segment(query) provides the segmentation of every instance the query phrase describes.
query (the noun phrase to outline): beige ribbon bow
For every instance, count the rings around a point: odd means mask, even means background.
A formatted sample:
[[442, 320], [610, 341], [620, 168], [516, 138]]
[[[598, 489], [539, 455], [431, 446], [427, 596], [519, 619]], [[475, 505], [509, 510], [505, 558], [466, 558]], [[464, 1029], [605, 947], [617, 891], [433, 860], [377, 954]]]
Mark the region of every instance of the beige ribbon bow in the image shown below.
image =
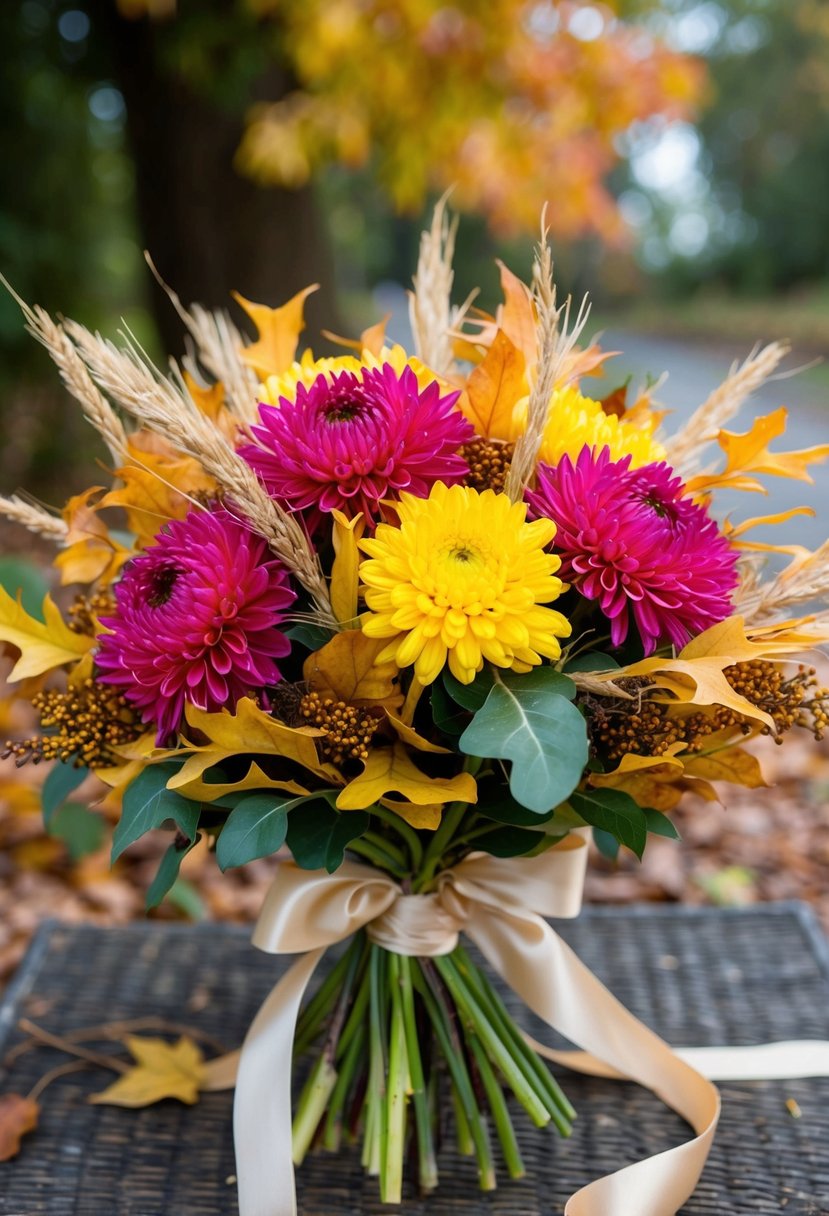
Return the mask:
[[[235, 1083], [234, 1123], [240, 1216], [295, 1216], [297, 1210], [291, 1149], [291, 1055], [296, 1021], [305, 988], [326, 948], [365, 926], [372, 939], [402, 955], [430, 956], [451, 952], [462, 930], [532, 1011], [584, 1051], [556, 1052], [541, 1047], [544, 1055], [583, 1072], [631, 1079], [650, 1089], [693, 1126], [695, 1139], [594, 1181], [569, 1198], [564, 1216], [673, 1216], [693, 1192], [709, 1152], [720, 1109], [718, 1091], [689, 1062], [696, 1050], [679, 1055], [627, 1011], [580, 961], [544, 918], [574, 918], [580, 910], [587, 851], [585, 839], [575, 834], [538, 857], [503, 859], [475, 853], [439, 876], [437, 891], [427, 895], [407, 895], [392, 878], [367, 866], [346, 862], [334, 873], [301, 870], [291, 861], [281, 861], [252, 938], [255, 945], [271, 954], [296, 953], [303, 956], [282, 976], [256, 1015], [240, 1052], [215, 1062], [207, 1088], [225, 1088]], [[813, 1067], [802, 1070], [807, 1054], [814, 1064], [816, 1047], [829, 1054], [829, 1044], [772, 1045], [794, 1050], [802, 1069], [772, 1075], [819, 1075]], [[763, 1076], [763, 1048], [726, 1049], [727, 1063], [742, 1054], [755, 1057], [740, 1075]]]

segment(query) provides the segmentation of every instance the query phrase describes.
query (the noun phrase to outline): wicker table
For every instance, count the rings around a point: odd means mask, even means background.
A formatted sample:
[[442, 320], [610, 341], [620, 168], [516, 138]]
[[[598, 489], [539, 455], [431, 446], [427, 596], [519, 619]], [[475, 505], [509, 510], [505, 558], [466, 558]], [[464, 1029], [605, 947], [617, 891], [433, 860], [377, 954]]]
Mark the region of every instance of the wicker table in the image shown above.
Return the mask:
[[[651, 907], [586, 911], [577, 922], [560, 925], [564, 937], [635, 1013], [676, 1044], [741, 1044], [796, 1037], [829, 1038], [829, 952], [807, 909], [790, 904], [739, 910], [710, 910]], [[0, 1167], [0, 1215], [9, 1216], [233, 1216], [236, 1212], [230, 1120], [231, 1094], [208, 1094], [193, 1108], [171, 1101], [138, 1112], [86, 1104], [86, 1096], [108, 1084], [112, 1075], [93, 1070], [64, 1077], [46, 1092], [40, 1128], [28, 1137], [18, 1158]], [[196, 1026], [235, 1046], [280, 967], [280, 962], [253, 950], [244, 931], [221, 925], [179, 926], [150, 922], [120, 929], [47, 925], [40, 931], [0, 1009], [0, 1055], [17, 1040], [20, 1015], [59, 1033], [113, 1019], [155, 1014]], [[689, 1216], [761, 1213], [789, 1216], [825, 1216], [829, 1211], [829, 1084], [829, 1079], [722, 1084], [725, 1114], [699, 1190], [683, 1211]], [[441, 1189], [427, 1203], [409, 1193], [405, 1216], [551, 1216], [560, 1212], [568, 1195], [592, 1177], [677, 1142], [688, 1133], [681, 1121], [637, 1086], [566, 1075], [565, 1086], [580, 1113], [575, 1133], [567, 1143], [544, 1131], [525, 1129], [521, 1143], [531, 1177], [485, 1196], [476, 1191], [472, 1162], [454, 1158], [450, 1144], [440, 1151]], [[311, 1158], [298, 1174], [302, 1216], [389, 1216], [376, 1197], [375, 1183], [361, 1175], [356, 1152]], [[46, 1047], [19, 1058], [10, 1074], [0, 1070], [0, 1091], [26, 1092], [59, 1057]]]

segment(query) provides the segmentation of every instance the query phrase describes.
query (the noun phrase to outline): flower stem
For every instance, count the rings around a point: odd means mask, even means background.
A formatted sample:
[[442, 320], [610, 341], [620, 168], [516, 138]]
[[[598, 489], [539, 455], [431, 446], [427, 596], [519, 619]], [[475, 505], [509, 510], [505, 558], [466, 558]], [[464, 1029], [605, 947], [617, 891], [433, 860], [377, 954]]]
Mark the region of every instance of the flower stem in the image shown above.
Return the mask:
[[399, 960], [399, 970], [401, 993], [401, 1003], [407, 1050], [418, 1147], [419, 1180], [421, 1189], [425, 1191], [432, 1190], [437, 1186], [438, 1178], [428, 1098], [425, 1083], [415, 1010], [414, 994], [412, 980], [412, 968], [417, 965], [410, 957], [401, 956]]
[[402, 880], [406, 877], [406, 870], [404, 866], [387, 852], [385, 847], [388, 842], [384, 841], [382, 847], [373, 841], [367, 840], [364, 836], [349, 842], [348, 849], [369, 861], [378, 868]]
[[357, 934], [344, 952], [336, 962], [300, 1015], [298, 1020], [294, 1043], [294, 1054], [296, 1058], [307, 1050], [319, 1033], [323, 1024], [330, 1013], [332, 1001], [340, 989], [341, 983], [348, 969], [352, 954], [365, 946], [365, 938], [363, 934]]
[[471, 1029], [465, 1036], [470, 1050], [475, 1059], [493, 1116], [499, 1140], [510, 1177], [516, 1179], [524, 1176], [525, 1169], [503, 1091], [478, 1036]]
[[386, 951], [372, 942], [370, 947], [369, 964], [370, 997], [369, 1004], [369, 1075], [366, 1099], [366, 1117], [362, 1163], [372, 1176], [380, 1174], [385, 1157], [385, 1139], [386, 1125], [383, 1116], [385, 1101], [387, 1049], [386, 1040], [386, 1013], [388, 1002], [388, 994], [385, 984], [385, 965]]
[[420, 867], [423, 857], [423, 845], [415, 829], [394, 811], [376, 804], [370, 808], [371, 815], [376, 817], [396, 831], [405, 841], [409, 849], [412, 871], [416, 872]]
[[297, 1107], [292, 1129], [292, 1155], [294, 1164], [298, 1166], [303, 1160], [312, 1142], [317, 1128], [324, 1114], [333, 1089], [337, 1080], [337, 1073], [325, 1054], [319, 1056], [303, 1088]]
[[387, 959], [389, 985], [391, 989], [388, 1070], [386, 1090], [385, 1115], [386, 1134], [384, 1159], [380, 1177], [381, 1202], [399, 1204], [402, 1198], [402, 1180], [406, 1125], [406, 1106], [409, 1084], [408, 1061], [400, 979], [400, 956], [390, 952]]

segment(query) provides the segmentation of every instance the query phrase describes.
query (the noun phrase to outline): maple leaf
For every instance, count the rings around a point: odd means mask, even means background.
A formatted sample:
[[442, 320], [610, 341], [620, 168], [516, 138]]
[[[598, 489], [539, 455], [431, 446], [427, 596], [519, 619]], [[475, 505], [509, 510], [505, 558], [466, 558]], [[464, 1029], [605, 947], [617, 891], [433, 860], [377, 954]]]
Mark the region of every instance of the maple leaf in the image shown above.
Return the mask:
[[247, 300], [238, 293], [233, 293], [236, 300], [255, 324], [259, 335], [257, 342], [241, 349], [241, 358], [263, 380], [272, 375], [278, 375], [287, 370], [294, 360], [300, 333], [304, 327], [304, 302], [308, 295], [317, 290], [319, 285], [315, 284], [305, 288], [280, 307], [273, 308]]
[[191, 508], [193, 495], [214, 495], [217, 490], [217, 483], [194, 458], [175, 451], [169, 444], [155, 436], [139, 433], [128, 440], [129, 462], [115, 472], [124, 484], [107, 493], [99, 504], [100, 508], [118, 506], [125, 508], [129, 528], [135, 535], [139, 546], [145, 548], [153, 542], [164, 523], [171, 519], [183, 519]]
[[69, 499], [63, 511], [63, 516], [68, 526], [65, 547], [54, 559], [54, 565], [60, 570], [62, 586], [73, 583], [111, 582], [131, 555], [131, 551], [112, 538], [106, 525], [97, 514], [103, 504], [101, 500], [93, 502], [94, 498], [103, 493], [103, 487], [95, 486]]
[[126, 1036], [123, 1040], [137, 1062], [104, 1091], [90, 1096], [89, 1103], [133, 1107], [145, 1107], [167, 1098], [174, 1098], [188, 1104], [195, 1104], [206, 1075], [202, 1051], [194, 1042], [184, 1035], [173, 1045], [160, 1038]]
[[43, 601], [43, 622], [31, 617], [22, 606], [20, 600], [15, 600], [0, 586], [0, 641], [11, 644], [21, 651], [21, 655], [8, 677], [13, 682], [39, 675], [68, 663], [73, 663], [84, 656], [94, 644], [93, 638], [71, 631], [65, 623], [57, 607], [48, 594]]
[[38, 1103], [30, 1098], [14, 1093], [0, 1095], [0, 1161], [6, 1161], [16, 1156], [19, 1151], [23, 1136], [36, 1128], [40, 1109]]
[[482, 437], [510, 441], [515, 438], [516, 429], [514, 418], [516, 403], [528, 394], [524, 356], [502, 329], [498, 330], [492, 345], [483, 360], [471, 373], [467, 381], [466, 390], [460, 401], [463, 411]]
[[720, 473], [700, 475], [689, 480], [686, 487], [689, 493], [706, 492], [719, 487], [766, 493], [765, 487], [749, 474], [762, 474], [800, 480], [810, 483], [814, 481], [807, 469], [808, 464], [825, 460], [829, 455], [829, 444], [822, 444], [805, 449], [776, 453], [769, 452], [768, 445], [771, 440], [783, 434], [786, 428], [787, 410], [783, 406], [770, 414], [756, 418], [748, 432], [742, 434], [720, 430], [717, 440], [726, 456], [726, 466]]
[[371, 639], [359, 630], [347, 630], [337, 634], [324, 646], [306, 659], [303, 669], [303, 677], [318, 694], [351, 704], [363, 706], [382, 705], [393, 709], [402, 703], [403, 697], [397, 686], [398, 668], [392, 660], [377, 665], [377, 655], [386, 647], [387, 639]]
[[[362, 773], [346, 785], [337, 798], [337, 808], [343, 810], [356, 810], [368, 807], [390, 792], [401, 793], [408, 802], [420, 808], [456, 800], [472, 803], [477, 802], [477, 785], [470, 773], [461, 773], [449, 778], [431, 778], [415, 766], [404, 745], [399, 743], [390, 748], [378, 748], [370, 752]], [[406, 802], [394, 806], [401, 815], [408, 819]]]

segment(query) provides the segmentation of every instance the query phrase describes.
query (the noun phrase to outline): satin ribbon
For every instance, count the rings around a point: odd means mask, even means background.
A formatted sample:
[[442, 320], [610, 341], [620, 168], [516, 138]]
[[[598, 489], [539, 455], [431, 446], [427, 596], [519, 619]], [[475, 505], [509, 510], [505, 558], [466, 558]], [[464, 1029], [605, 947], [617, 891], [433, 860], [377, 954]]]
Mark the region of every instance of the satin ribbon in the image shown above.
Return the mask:
[[[815, 1049], [822, 1051], [829, 1075], [829, 1044], [775, 1044], [764, 1048], [690, 1049], [677, 1053], [625, 1009], [575, 955], [544, 918], [573, 918], [580, 910], [587, 851], [585, 839], [574, 834], [537, 858], [503, 859], [475, 853], [439, 876], [436, 892], [423, 896], [406, 895], [392, 878], [369, 867], [346, 861], [335, 873], [301, 870], [291, 861], [281, 861], [253, 935], [254, 945], [272, 954], [302, 954], [277, 983], [255, 1017], [241, 1050], [210, 1064], [207, 1089], [235, 1087], [234, 1126], [240, 1216], [297, 1216], [291, 1148], [291, 1062], [295, 1025], [305, 989], [326, 948], [364, 927], [372, 939], [397, 953], [423, 957], [451, 952], [463, 930], [502, 978], [541, 1019], [583, 1050], [559, 1052], [534, 1044], [547, 1057], [584, 1073], [632, 1080], [650, 1089], [692, 1126], [694, 1139], [590, 1183], [568, 1199], [564, 1216], [673, 1216], [694, 1191], [709, 1152], [720, 1109], [719, 1092], [692, 1064], [707, 1054], [725, 1053], [723, 1076], [815, 1075]], [[762, 1053], [777, 1052], [776, 1066], [796, 1070], [764, 1074]]]

